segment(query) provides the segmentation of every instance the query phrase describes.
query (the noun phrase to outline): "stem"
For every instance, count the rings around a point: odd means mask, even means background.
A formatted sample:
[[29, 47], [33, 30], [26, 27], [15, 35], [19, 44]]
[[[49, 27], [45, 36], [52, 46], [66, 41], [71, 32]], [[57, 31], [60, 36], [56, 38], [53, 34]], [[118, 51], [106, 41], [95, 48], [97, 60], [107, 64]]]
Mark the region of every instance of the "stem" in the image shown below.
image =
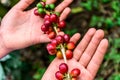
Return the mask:
[[[65, 53], [65, 49], [63, 45], [64, 44], [60, 44], [61, 50], [63, 57], [65, 63], [67, 64], [67, 59]], [[57, 35], [58, 35], [58, 32], [56, 26], [54, 26], [54, 29]], [[71, 80], [70, 77], [69, 73], [68, 75], [67, 73], [67, 79], [65, 80]]]
[[[64, 61], [67, 65], [67, 59], [65, 53], [65, 49], [63, 45], [64, 44], [60, 44], [61, 48], [61, 50], [64, 60]], [[58, 32], [56, 26], [54, 26], [54, 29], [57, 35], [58, 35]]]

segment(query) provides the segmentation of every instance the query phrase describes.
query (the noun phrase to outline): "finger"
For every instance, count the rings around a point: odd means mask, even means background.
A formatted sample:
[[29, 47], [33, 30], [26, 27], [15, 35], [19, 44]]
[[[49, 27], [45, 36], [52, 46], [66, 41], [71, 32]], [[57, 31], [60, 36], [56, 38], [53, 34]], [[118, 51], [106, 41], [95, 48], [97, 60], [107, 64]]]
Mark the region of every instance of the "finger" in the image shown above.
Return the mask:
[[73, 0], [65, 0], [55, 8], [56, 13], [57, 12], [62, 12], [67, 6], [71, 4]]
[[56, 2], [56, 0], [47, 0], [46, 3], [46, 4], [50, 4]]
[[90, 42], [88, 46], [82, 55], [79, 61], [81, 65], [83, 65], [85, 68], [87, 66], [92, 57], [98, 46], [100, 42], [103, 38], [104, 37], [104, 33], [103, 30], [97, 30], [95, 34]]
[[78, 33], [75, 34], [71, 37], [70, 41], [73, 41], [76, 45], [77, 42], [80, 38], [80, 34]]
[[100, 43], [100, 44], [97, 49], [93, 57], [87, 67], [87, 70], [91, 73], [93, 77], [95, 77], [97, 72], [98, 72], [98, 70], [103, 60], [103, 59], [108, 47], [108, 40], [107, 39], [103, 39]]
[[63, 20], [65, 20], [71, 11], [71, 10], [68, 6], [67, 9], [66, 7], [62, 13], [61, 13], [60, 17], [60, 21]]
[[34, 2], [34, 0], [21, 0], [13, 7], [19, 9], [20, 10], [24, 10]]
[[74, 57], [76, 60], [80, 60], [79, 59], [81, 56], [83, 52], [86, 48], [92, 38], [96, 31], [94, 28], [89, 29], [88, 31], [83, 38], [76, 48], [75, 48], [74, 53]]

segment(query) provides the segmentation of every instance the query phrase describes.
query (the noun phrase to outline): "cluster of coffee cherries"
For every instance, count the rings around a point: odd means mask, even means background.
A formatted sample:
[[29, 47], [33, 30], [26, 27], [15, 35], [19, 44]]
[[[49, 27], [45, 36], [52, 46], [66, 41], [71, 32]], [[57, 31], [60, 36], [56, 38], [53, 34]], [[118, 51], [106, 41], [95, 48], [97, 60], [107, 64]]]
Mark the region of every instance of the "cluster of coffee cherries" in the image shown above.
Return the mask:
[[[70, 72], [70, 74], [68, 73], [68, 65], [66, 63], [62, 63], [59, 65], [59, 71], [56, 72], [55, 76], [56, 76], [56, 77], [58, 80], [77, 80], [77, 77], [80, 75], [81, 72], [80, 71], [78, 68], [75, 68]], [[66, 78], [68, 78], [66, 79]], [[69, 78], [69, 79], [68, 79]]]
[[42, 26], [41, 25], [41, 30], [46, 34], [48, 34], [48, 36], [51, 40], [51, 42], [47, 45], [47, 49], [50, 55], [56, 55], [56, 57], [60, 59], [64, 59], [65, 63], [60, 64], [59, 68], [59, 72], [58, 70], [55, 75], [58, 80], [77, 80], [78, 75], [79, 77], [80, 71], [80, 70], [76, 68], [71, 71], [71, 73], [68, 73], [68, 68], [67, 61], [68, 59], [72, 59], [73, 55], [73, 50], [75, 47], [75, 46], [74, 42], [70, 41], [70, 36], [68, 34], [60, 35], [59, 34], [59, 33], [62, 29], [66, 27], [66, 23], [63, 19], [61, 22], [59, 18], [60, 14], [60, 13], [54, 11], [55, 7], [55, 5], [53, 4], [46, 4], [46, 2], [42, 0], [43, 1], [39, 2], [36, 6], [38, 8], [34, 10], [34, 14], [37, 16], [39, 16], [43, 18], [44, 22]]

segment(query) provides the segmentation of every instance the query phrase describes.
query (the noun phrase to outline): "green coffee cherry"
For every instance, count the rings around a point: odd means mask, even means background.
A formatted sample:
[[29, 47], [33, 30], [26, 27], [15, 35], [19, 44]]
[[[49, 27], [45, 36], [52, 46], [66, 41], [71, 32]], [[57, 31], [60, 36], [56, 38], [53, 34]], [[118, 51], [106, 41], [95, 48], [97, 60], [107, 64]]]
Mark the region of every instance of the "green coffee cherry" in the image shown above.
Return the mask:
[[42, 14], [45, 13], [43, 8], [39, 8], [38, 11], [38, 13]]
[[59, 17], [60, 16], [60, 12], [55, 12], [55, 14]]
[[40, 3], [38, 3], [37, 6], [37, 8], [43, 8], [43, 5]]
[[50, 4], [49, 6], [51, 10], [54, 10], [55, 8], [55, 4]]
[[46, 2], [46, 0], [42, 0], [42, 2]]
[[46, 4], [45, 7], [48, 11], [50, 8], [49, 4]]

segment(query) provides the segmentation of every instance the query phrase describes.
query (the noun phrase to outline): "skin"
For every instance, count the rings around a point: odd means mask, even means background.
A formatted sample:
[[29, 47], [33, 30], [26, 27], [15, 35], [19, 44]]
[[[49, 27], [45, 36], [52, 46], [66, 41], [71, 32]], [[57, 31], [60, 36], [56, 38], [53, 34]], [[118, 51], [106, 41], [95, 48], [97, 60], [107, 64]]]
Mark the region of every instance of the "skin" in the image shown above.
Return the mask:
[[[1, 22], [0, 33], [0, 58], [1, 58], [6, 55], [10, 52], [17, 49], [21, 49], [35, 44], [48, 42], [50, 41], [47, 35], [43, 34], [43, 33], [40, 29], [40, 27], [43, 23], [43, 19], [33, 14], [35, 8], [31, 9], [32, 10], [24, 11], [24, 10], [33, 3], [34, 0], [20, 0], [5, 16], [2, 20]], [[96, 74], [101, 64], [106, 51], [108, 46], [108, 42], [105, 38], [104, 40], [104, 32], [101, 30], [96, 30], [93, 28], [89, 30], [84, 37], [77, 46], [74, 51], [74, 58], [68, 61], [68, 65], [70, 66], [70, 71], [74, 68], [78, 67], [81, 71], [81, 73], [78, 80], [94, 80]], [[50, 80], [48, 79], [56, 80], [55, 76], [54, 75], [57, 70], [60, 63], [64, 61], [59, 59], [55, 58], [48, 68], [43, 77], [42, 80]], [[65, 0], [57, 6], [55, 10], [55, 11], [60, 12], [62, 13], [60, 17], [60, 20], [62, 20], [66, 18], [70, 11], [70, 8], [66, 7], [73, 1], [71, 0]], [[79, 40], [80, 36], [80, 34], [76, 33], [71, 39], [71, 41], [74, 41], [75, 43]], [[56, 2], [56, 0], [47, 0], [47, 4], [48, 4]], [[52, 75], [51, 73], [52, 71]]]
[[[4, 17], [1, 22], [0, 33], [0, 41], [1, 39], [0, 46], [0, 58], [1, 58], [6, 55], [10, 52], [17, 49], [25, 48], [27, 47], [35, 44], [48, 42], [50, 41], [47, 35], [42, 32], [40, 28], [40, 27], [43, 23], [43, 18], [33, 15], [35, 14], [33, 13], [35, 8], [26, 11], [24, 10], [34, 2], [34, 0], [20, 0]], [[55, 11], [60, 12], [61, 12], [60, 20], [62, 20], [66, 18], [70, 11], [70, 9], [71, 8], [67, 7], [72, 1], [73, 0], [65, 0], [59, 4], [55, 9]], [[57, 1], [55, 0], [47, 0], [47, 4], [53, 3]], [[64, 7], [61, 7], [62, 6]]]
[[[93, 28], [89, 29], [88, 31], [83, 38], [76, 47], [73, 53], [74, 55], [74, 56], [70, 61], [69, 59], [67, 63], [69, 67], [69, 72], [74, 68], [79, 68], [81, 71], [81, 73], [79, 77], [78, 76], [78, 80], [94, 80], [95, 77], [102, 62], [108, 46], [108, 40], [106, 39], [104, 39], [104, 34], [103, 30], [96, 30]], [[42, 80], [46, 80], [46, 78], [53, 79], [51, 80], [56, 80], [55, 75], [56, 71], [60, 70], [58, 69], [60, 64], [65, 62], [62, 60], [58, 60], [60, 59], [55, 58], [48, 68], [43, 77]], [[79, 40], [80, 36], [81, 35], [77, 33], [78, 34], [76, 34], [71, 38], [71, 42], [72, 41], [76, 43]]]

